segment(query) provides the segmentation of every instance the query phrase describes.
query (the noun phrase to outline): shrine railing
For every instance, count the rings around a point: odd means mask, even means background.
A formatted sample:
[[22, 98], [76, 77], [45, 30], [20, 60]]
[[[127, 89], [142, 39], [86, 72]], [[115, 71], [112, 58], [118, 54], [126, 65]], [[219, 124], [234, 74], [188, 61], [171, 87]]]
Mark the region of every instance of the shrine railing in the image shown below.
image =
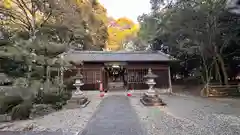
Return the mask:
[[101, 80], [102, 78], [102, 69], [100, 68], [82, 68], [83, 80], [85, 84], [96, 84], [97, 82], [97, 80]]
[[[147, 76], [148, 68], [128, 68], [127, 71], [127, 81], [128, 87], [134, 88], [137, 89], [145, 89], [149, 87], [145, 84], [146, 79], [144, 77], [146, 74]], [[158, 76], [155, 80], [157, 84], [156, 85], [157, 88], [169, 88], [169, 78], [168, 71], [167, 69], [157, 68], [153, 68], [152, 70], [154, 74], [158, 75]]]
[[136, 68], [138, 69], [134, 68], [129, 68], [131, 69], [127, 69], [127, 82], [130, 83], [144, 83], [145, 80], [144, 77], [147, 73], [147, 69], [145, 68]]

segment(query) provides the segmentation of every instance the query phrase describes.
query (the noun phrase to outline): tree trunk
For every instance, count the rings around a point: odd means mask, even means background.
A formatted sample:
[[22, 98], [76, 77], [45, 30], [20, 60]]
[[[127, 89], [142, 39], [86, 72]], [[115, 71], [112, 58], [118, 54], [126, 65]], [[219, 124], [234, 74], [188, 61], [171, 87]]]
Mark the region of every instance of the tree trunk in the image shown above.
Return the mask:
[[222, 75], [224, 83], [226, 85], [228, 85], [228, 75], [226, 70], [224, 61], [222, 57], [218, 54], [217, 53], [217, 58], [219, 62], [221, 69], [221, 70], [223, 74], [222, 73], [223, 77]]
[[220, 82], [222, 84], [221, 74], [220, 71], [218, 62], [215, 58], [214, 62], [215, 62], [214, 66], [215, 64], [215, 80]]
[[46, 76], [47, 88], [50, 89], [50, 66], [47, 65], [46, 72]]
[[46, 75], [47, 81], [48, 82], [50, 82], [50, 66], [47, 65], [47, 71], [46, 69], [47, 74], [46, 72], [47, 77]]
[[32, 29], [31, 32], [31, 36], [32, 40], [35, 40], [36, 36], [36, 13], [35, 8], [36, 8], [34, 3], [35, 2], [31, 1], [32, 6], [31, 4], [32, 8], [31, 15], [31, 25]]
[[202, 89], [200, 93], [201, 93], [201, 96], [205, 96], [208, 97], [209, 95], [209, 84], [211, 80], [212, 71], [212, 67], [214, 63], [210, 64], [211, 65], [207, 64], [207, 60], [205, 58], [203, 53], [201, 51], [202, 64], [205, 75], [203, 73], [203, 77], [202, 77], [204, 80], [205, 85], [203, 89]]
[[30, 86], [31, 82], [30, 84], [31, 80], [31, 76], [32, 70], [32, 65], [30, 64], [28, 68], [29, 68], [28, 71], [28, 77], [27, 75], [28, 82], [28, 86]]
[[222, 72], [221, 76], [221, 80], [222, 80], [224, 85], [228, 85], [228, 75], [226, 71], [225, 64], [225, 63], [222, 57], [219, 52], [218, 48], [215, 44], [214, 47], [215, 54], [216, 58], [218, 63], [219, 61], [220, 67], [219, 73]]
[[48, 80], [47, 79], [47, 65], [45, 63], [43, 66], [44, 73], [43, 78], [44, 81]]

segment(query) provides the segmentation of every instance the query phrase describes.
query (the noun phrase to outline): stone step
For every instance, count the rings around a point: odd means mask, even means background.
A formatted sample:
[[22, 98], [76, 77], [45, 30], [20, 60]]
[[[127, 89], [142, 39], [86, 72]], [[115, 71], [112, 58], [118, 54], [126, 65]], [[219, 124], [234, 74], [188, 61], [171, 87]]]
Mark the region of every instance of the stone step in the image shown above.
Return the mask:
[[123, 90], [124, 86], [124, 83], [122, 82], [109, 82], [108, 84], [108, 88], [111, 90]]
[[86, 107], [90, 102], [87, 97], [72, 97], [71, 99], [67, 101], [67, 104], [70, 105], [75, 105], [73, 104], [77, 105], [80, 105], [80, 107]]

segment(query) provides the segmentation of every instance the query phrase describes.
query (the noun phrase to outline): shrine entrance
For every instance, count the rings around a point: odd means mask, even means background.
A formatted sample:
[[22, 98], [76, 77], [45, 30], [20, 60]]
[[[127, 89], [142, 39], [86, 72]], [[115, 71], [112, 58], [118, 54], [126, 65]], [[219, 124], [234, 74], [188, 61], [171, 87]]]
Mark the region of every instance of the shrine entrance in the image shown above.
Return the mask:
[[127, 84], [126, 77], [126, 72], [125, 63], [105, 63], [105, 69], [107, 77], [107, 84], [108, 90], [112, 91], [117, 90], [124, 90]]

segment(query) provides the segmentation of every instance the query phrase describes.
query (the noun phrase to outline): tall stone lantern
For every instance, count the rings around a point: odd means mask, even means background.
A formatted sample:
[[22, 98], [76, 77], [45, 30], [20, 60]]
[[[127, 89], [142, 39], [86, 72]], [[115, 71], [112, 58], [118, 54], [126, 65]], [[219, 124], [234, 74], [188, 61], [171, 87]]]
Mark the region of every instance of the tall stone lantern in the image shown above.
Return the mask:
[[143, 104], [143, 105], [148, 106], [162, 106], [166, 105], [162, 100], [156, 93], [155, 88], [154, 90], [154, 85], [156, 85], [155, 78], [159, 77], [158, 76], [152, 73], [152, 69], [150, 67], [148, 70], [148, 74], [145, 76], [143, 77], [146, 78], [146, 82], [145, 82], [149, 87], [148, 91], [144, 93], [144, 94], [140, 100]]
[[83, 95], [84, 94], [81, 90], [81, 86], [85, 85], [84, 84], [83, 81], [83, 76], [79, 70], [75, 77], [75, 83], [73, 84], [76, 88], [76, 92], [75, 90], [74, 95]]
[[77, 104], [82, 106], [80, 107], [84, 107], [87, 106], [88, 103], [90, 103], [89, 99], [85, 96], [81, 89], [82, 86], [84, 85], [83, 80], [83, 76], [80, 71], [79, 69], [78, 72], [74, 78], [74, 82], [73, 86], [77, 87], [76, 88], [76, 90], [72, 92], [72, 97], [69, 102], [72, 103], [77, 103]]

